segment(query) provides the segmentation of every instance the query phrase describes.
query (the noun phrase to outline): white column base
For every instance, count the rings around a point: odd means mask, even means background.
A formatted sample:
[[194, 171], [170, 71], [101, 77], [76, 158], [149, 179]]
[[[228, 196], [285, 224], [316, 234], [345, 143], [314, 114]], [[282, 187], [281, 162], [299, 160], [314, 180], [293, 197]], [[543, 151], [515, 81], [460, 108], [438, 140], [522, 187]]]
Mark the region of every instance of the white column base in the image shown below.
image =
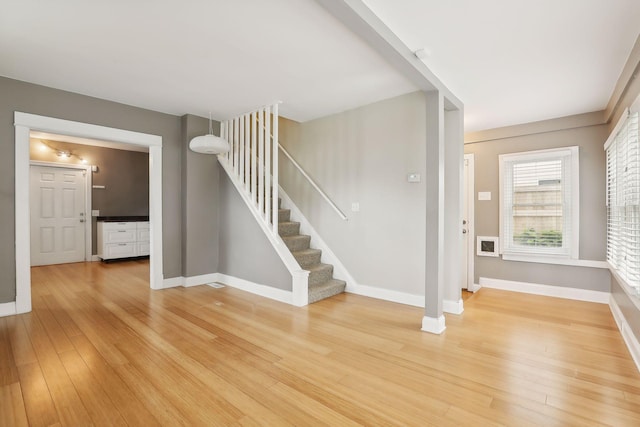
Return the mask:
[[457, 301], [449, 300], [443, 300], [443, 311], [446, 313], [458, 315], [462, 314], [464, 311], [463, 302], [462, 298]]
[[435, 334], [441, 334], [446, 328], [445, 323], [445, 319], [444, 315], [439, 316], [441, 317], [435, 318], [425, 316], [423, 317], [421, 330], [427, 332]]

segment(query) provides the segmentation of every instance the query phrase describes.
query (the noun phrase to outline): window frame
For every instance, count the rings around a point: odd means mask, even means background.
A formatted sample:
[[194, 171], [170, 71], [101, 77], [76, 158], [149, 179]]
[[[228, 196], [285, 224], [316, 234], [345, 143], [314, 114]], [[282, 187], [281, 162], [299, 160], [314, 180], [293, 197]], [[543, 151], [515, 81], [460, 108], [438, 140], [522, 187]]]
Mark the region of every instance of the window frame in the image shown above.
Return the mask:
[[[579, 146], [568, 146], [549, 149], [512, 153], [499, 155], [499, 225], [500, 247], [502, 258], [506, 260], [560, 264], [571, 264], [573, 260], [579, 260], [579, 221], [580, 217], [579, 188]], [[569, 196], [563, 195], [563, 245], [558, 249], [535, 247], [514, 247], [512, 240], [513, 230], [513, 215], [507, 215], [507, 211], [512, 212], [512, 205], [506, 201], [505, 192], [509, 189], [513, 189], [513, 182], [505, 182], [508, 177], [513, 178], [513, 165], [519, 163], [555, 160], [562, 159], [562, 182], [569, 187]], [[570, 209], [565, 209], [568, 204]], [[511, 171], [506, 170], [511, 167]], [[505, 187], [509, 183], [509, 188]], [[568, 210], [569, 214], [565, 215]]]

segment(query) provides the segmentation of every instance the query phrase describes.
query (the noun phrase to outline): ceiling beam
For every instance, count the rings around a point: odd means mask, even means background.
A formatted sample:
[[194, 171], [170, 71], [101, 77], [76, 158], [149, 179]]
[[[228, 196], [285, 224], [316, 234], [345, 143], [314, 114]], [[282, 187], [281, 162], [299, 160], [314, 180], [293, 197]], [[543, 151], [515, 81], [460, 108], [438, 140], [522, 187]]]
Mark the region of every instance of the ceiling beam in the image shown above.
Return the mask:
[[445, 110], [463, 110], [463, 104], [431, 71], [386, 25], [379, 17], [360, 0], [315, 0], [355, 34], [361, 37], [385, 59], [415, 85], [425, 92], [438, 91], [443, 94], [445, 103]]

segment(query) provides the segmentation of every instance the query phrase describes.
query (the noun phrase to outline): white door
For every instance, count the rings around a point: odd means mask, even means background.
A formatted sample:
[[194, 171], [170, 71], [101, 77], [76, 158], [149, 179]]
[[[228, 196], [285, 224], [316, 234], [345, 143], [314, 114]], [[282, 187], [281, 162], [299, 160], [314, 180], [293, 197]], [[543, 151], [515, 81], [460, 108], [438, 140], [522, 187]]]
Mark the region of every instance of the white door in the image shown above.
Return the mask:
[[85, 261], [85, 200], [86, 170], [42, 166], [30, 166], [30, 198], [31, 266], [78, 262]]
[[464, 155], [463, 195], [463, 223], [462, 225], [463, 239], [461, 259], [461, 277], [460, 284], [462, 289], [474, 290], [474, 279], [473, 275], [474, 255], [473, 219], [474, 185], [474, 178], [473, 174], [474, 167], [473, 163], [474, 161], [473, 154]]

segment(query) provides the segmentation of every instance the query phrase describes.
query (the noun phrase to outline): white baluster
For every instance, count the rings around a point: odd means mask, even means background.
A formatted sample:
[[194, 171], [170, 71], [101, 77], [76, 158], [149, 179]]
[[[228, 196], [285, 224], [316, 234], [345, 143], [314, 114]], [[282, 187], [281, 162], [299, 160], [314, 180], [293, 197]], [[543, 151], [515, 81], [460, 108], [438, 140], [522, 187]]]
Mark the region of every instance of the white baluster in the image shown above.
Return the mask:
[[278, 104], [276, 103], [273, 107], [273, 111], [272, 115], [273, 119], [273, 154], [272, 165], [273, 187], [273, 230], [274, 234], [278, 234], [278, 215], [279, 207], [278, 203], [279, 193], [279, 184], [278, 153], [279, 155], [278, 146], [279, 143], [278, 128], [279, 115], [278, 110]]
[[264, 160], [265, 167], [265, 214], [264, 218], [267, 223], [269, 222], [270, 208], [272, 202], [271, 197], [271, 134], [270, 130], [271, 126], [271, 116], [269, 107], [264, 107], [265, 121], [265, 161]]

